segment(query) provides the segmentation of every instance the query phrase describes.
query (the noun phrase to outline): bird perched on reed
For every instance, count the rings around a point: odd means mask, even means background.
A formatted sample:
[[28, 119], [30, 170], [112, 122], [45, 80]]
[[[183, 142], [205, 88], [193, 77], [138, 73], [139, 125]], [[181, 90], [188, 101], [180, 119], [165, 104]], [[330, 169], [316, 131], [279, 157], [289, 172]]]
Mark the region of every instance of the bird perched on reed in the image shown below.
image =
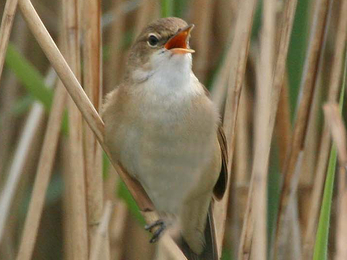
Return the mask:
[[225, 191], [227, 176], [227, 147], [218, 111], [208, 96], [208, 92], [192, 72], [192, 50], [189, 46], [190, 31], [194, 28], [181, 19], [172, 17], [159, 19], [145, 27], [132, 46], [126, 66], [126, 71], [123, 81], [117, 88], [107, 95], [102, 114], [105, 125], [105, 141], [114, 160], [132, 177], [139, 181], [153, 203], [161, 219], [145, 227], [150, 230], [157, 227], [150, 242], [156, 242], [167, 226], [178, 224], [181, 236], [179, 244], [189, 260], [213, 260], [218, 259], [216, 247], [212, 208], [213, 197], [220, 199]]

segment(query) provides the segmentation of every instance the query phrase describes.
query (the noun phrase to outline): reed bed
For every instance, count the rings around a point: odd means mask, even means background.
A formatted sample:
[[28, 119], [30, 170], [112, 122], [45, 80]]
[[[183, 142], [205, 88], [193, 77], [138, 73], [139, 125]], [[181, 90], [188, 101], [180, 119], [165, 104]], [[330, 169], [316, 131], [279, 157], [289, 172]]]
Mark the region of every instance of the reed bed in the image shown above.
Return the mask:
[[150, 235], [142, 226], [158, 218], [155, 209], [141, 186], [127, 175], [117, 164], [108, 159], [108, 151], [103, 141], [104, 125], [99, 114], [104, 96], [121, 81], [129, 49], [136, 36], [146, 24], [160, 17], [176, 16], [196, 25], [191, 38], [191, 47], [197, 51], [193, 57], [193, 70], [202, 83], [210, 90], [212, 99], [220, 111], [228, 146], [229, 178], [226, 197], [214, 204], [218, 252], [222, 260], [304, 260], [347, 259], [347, 213], [346, 168], [347, 158], [344, 99], [346, 76], [347, 0], [265, 0], [261, 1], [163, 0], [63, 0], [59, 1], [7, 0], [0, 3], [1, 26], [0, 31], [0, 259], [35, 260], [60, 259], [89, 260], [147, 260], [186, 259], [171, 237], [167, 234], [156, 244], [149, 244]]

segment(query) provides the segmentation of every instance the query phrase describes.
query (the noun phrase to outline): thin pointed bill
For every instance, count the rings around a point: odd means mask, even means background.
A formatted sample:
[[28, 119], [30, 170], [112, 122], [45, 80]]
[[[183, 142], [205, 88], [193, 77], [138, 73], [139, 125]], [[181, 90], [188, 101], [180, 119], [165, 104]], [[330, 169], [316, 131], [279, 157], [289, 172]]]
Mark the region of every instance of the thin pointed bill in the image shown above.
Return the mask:
[[190, 32], [194, 27], [193, 23], [175, 34], [173, 37], [171, 37], [165, 45], [165, 48], [173, 52], [173, 53], [180, 54], [192, 53], [196, 52], [194, 50], [189, 48], [187, 43]]

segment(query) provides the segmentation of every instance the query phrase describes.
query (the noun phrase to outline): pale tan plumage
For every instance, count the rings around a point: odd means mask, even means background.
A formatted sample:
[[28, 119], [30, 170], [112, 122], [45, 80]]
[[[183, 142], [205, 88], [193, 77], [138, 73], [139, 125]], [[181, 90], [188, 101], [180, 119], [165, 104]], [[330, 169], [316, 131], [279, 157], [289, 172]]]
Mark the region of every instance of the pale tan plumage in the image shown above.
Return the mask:
[[[147, 193], [163, 220], [168, 224], [178, 220], [183, 238], [196, 255], [200, 255], [208, 247], [214, 246], [205, 244], [205, 230], [207, 214], [214, 190], [217, 198], [223, 196], [226, 180], [226, 147], [224, 135], [220, 125], [219, 115], [203, 87], [191, 71], [191, 53], [184, 51], [189, 48], [179, 37], [187, 37], [180, 33], [184, 29], [189, 33], [190, 28], [186, 29], [187, 25], [183, 20], [176, 18], [164, 18], [156, 21], [144, 29], [132, 47], [127, 65], [126, 75], [122, 83], [107, 96], [103, 110], [103, 117], [105, 124], [105, 141], [109, 148], [114, 160], [118, 162], [127, 173], [139, 181]], [[210, 236], [214, 236], [213, 230], [209, 226]], [[206, 259], [196, 256], [196, 259]]]

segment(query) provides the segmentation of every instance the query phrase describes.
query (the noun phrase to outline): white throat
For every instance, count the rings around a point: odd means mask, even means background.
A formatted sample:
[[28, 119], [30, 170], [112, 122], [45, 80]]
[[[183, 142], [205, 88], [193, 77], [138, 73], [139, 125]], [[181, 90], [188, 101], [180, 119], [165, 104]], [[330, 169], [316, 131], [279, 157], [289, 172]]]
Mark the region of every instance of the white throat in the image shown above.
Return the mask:
[[191, 54], [173, 54], [169, 51], [161, 51], [153, 54], [150, 64], [151, 70], [145, 71], [141, 69], [136, 70], [133, 75], [134, 79], [142, 85], [140, 88], [144, 91], [159, 98], [181, 98], [198, 94], [202, 92], [197, 79], [191, 70], [192, 64], [192, 59]]

